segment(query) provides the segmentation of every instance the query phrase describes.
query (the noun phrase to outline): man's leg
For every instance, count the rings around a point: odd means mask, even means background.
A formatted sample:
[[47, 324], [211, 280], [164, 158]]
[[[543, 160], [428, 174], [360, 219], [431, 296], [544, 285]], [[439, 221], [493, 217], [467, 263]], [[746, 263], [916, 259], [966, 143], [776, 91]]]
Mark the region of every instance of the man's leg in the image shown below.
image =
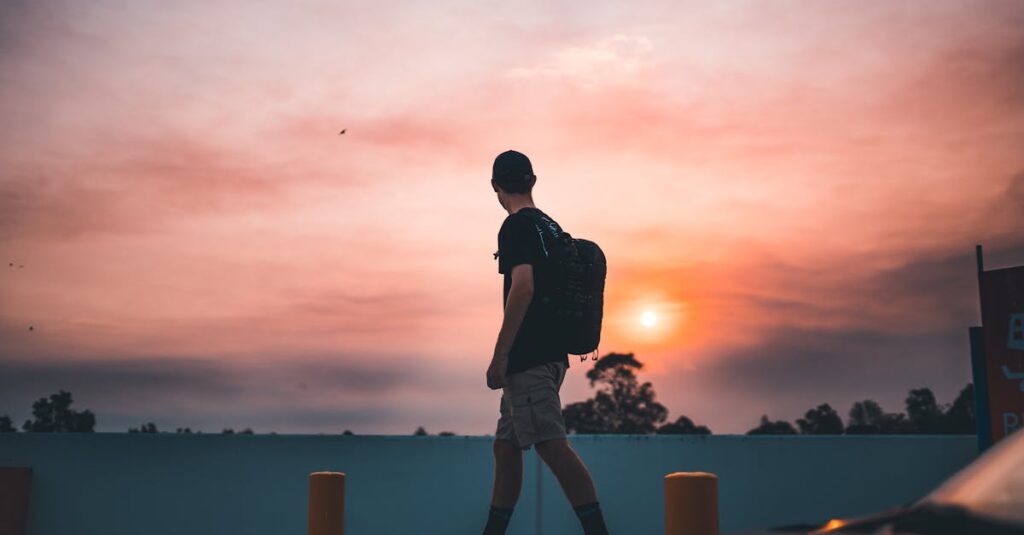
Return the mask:
[[573, 507], [598, 501], [593, 482], [588, 470], [580, 458], [565, 439], [553, 439], [534, 444], [537, 453], [549, 467], [559, 482], [566, 496]]
[[555, 475], [583, 526], [585, 535], [608, 535], [592, 479], [586, 466], [564, 438], [543, 441], [533, 444], [537, 452]]
[[511, 517], [522, 486], [522, 451], [513, 427], [511, 408], [506, 396], [503, 392], [500, 405], [500, 417], [497, 423], [493, 445], [495, 461], [493, 492], [487, 522], [483, 532], [484, 535], [504, 535]]
[[504, 439], [496, 439], [493, 444], [495, 460], [494, 483], [493, 487], [491, 505], [503, 508], [513, 508], [517, 501], [521, 490], [523, 474], [523, 467], [522, 450], [511, 441]]

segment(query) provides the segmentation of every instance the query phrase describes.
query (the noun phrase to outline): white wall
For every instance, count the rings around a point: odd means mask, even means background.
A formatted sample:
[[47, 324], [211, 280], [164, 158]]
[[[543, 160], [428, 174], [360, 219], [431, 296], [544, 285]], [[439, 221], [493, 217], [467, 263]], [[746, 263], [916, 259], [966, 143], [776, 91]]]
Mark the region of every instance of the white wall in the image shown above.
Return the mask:
[[[320, 469], [347, 472], [346, 534], [351, 535], [406, 534], [479, 534], [487, 517], [493, 471], [491, 436], [445, 437], [311, 435], [46, 434], [0, 434], [0, 466], [31, 466], [34, 470], [28, 535], [105, 535], [306, 534], [307, 474]], [[675, 471], [710, 471], [719, 475], [722, 532], [817, 521], [870, 512], [916, 499], [977, 456], [974, 436], [634, 436], [571, 436], [570, 441], [591, 469], [611, 534], [663, 534], [663, 475]], [[549, 471], [531, 450], [526, 453], [523, 490], [508, 533], [512, 535], [582, 533], [569, 504]]]

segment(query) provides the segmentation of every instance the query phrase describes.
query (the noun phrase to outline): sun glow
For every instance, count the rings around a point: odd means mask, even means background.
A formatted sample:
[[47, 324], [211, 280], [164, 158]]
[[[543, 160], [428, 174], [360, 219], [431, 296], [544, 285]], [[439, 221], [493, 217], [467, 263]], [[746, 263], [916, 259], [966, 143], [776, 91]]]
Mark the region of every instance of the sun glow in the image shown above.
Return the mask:
[[640, 321], [646, 327], [653, 327], [657, 322], [657, 315], [652, 311], [649, 310], [642, 313]]

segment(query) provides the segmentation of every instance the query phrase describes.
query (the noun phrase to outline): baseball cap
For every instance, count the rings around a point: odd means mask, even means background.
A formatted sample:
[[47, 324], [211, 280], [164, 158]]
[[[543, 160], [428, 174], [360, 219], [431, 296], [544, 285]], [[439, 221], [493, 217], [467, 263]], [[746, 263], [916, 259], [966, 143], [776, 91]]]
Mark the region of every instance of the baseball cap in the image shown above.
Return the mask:
[[509, 150], [500, 154], [495, 158], [492, 170], [492, 178], [500, 181], [503, 179], [521, 180], [526, 174], [533, 175], [532, 164], [526, 155], [514, 150]]

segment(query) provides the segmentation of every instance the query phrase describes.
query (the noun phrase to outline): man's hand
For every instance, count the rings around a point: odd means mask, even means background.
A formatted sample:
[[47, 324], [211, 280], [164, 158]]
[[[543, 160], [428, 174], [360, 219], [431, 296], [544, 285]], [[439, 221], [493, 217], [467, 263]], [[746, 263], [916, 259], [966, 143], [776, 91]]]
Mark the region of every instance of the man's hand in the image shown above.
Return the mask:
[[487, 385], [490, 389], [495, 390], [505, 387], [505, 374], [508, 363], [508, 359], [507, 355], [495, 354], [486, 373], [486, 377]]

